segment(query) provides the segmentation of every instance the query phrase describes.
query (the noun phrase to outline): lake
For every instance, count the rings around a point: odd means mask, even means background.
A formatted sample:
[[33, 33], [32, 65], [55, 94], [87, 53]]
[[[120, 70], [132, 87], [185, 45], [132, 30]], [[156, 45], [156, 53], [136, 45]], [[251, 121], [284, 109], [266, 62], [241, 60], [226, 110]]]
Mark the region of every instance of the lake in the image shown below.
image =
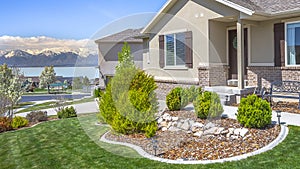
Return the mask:
[[[56, 71], [56, 76], [71, 77], [87, 76], [90, 79], [94, 79], [99, 77], [99, 72], [97, 68], [95, 67], [54, 67], [55, 73]], [[44, 70], [44, 67], [18, 67], [20, 68], [22, 73], [24, 73], [25, 76], [40, 76], [42, 71]]]

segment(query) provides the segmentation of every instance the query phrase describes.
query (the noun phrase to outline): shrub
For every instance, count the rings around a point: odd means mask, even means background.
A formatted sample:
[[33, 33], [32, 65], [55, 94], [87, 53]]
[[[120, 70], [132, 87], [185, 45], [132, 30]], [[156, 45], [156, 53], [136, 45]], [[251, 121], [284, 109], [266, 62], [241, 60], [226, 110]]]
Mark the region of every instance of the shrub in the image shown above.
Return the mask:
[[98, 88], [94, 90], [94, 97], [98, 97], [98, 98], [102, 97], [103, 93], [104, 94], [102, 90], [99, 88]]
[[4, 132], [7, 131], [12, 130], [11, 121], [11, 119], [7, 117], [0, 117], [0, 132]]
[[205, 119], [209, 117], [214, 118], [220, 116], [223, 112], [224, 111], [220, 101], [220, 99], [217, 93], [213, 92], [205, 91], [197, 97], [195, 101], [193, 103], [197, 116], [202, 119]]
[[100, 112], [97, 116], [99, 121], [103, 120], [108, 124], [116, 131], [123, 134], [140, 133], [144, 133], [148, 137], [154, 136], [157, 129], [157, 125], [155, 119], [155, 114], [158, 110], [158, 102], [154, 91], [157, 87], [153, 77], [147, 74], [143, 71], [135, 67], [131, 59], [130, 50], [129, 46], [126, 43], [123, 48], [121, 53], [119, 53], [119, 60], [120, 62], [116, 68], [116, 74], [111, 80], [106, 89], [103, 95], [100, 99], [100, 107], [99, 105]]
[[62, 108], [60, 111], [59, 110], [57, 114], [59, 119], [69, 118], [76, 117], [77, 117], [77, 113], [73, 106], [68, 107]]
[[25, 118], [20, 116], [16, 116], [12, 119], [12, 123], [11, 124], [13, 129], [15, 129], [26, 126], [27, 124], [28, 126], [28, 120]]
[[188, 103], [188, 98], [187, 93], [184, 89], [180, 87], [176, 87], [171, 90], [166, 97], [166, 102], [168, 109], [172, 111], [175, 110], [179, 110], [185, 107]]
[[36, 122], [47, 121], [47, 111], [33, 111], [26, 115], [26, 119], [30, 122]]
[[196, 99], [198, 95], [202, 93], [202, 88], [200, 87], [191, 86], [190, 88], [185, 88], [184, 91], [186, 94], [188, 98], [188, 102], [191, 103]]
[[246, 98], [242, 98], [240, 104], [238, 108], [237, 119], [239, 123], [246, 127], [251, 128], [264, 128], [266, 125], [271, 124], [272, 115], [272, 111], [270, 105], [267, 101], [260, 98], [255, 95], [250, 95]]

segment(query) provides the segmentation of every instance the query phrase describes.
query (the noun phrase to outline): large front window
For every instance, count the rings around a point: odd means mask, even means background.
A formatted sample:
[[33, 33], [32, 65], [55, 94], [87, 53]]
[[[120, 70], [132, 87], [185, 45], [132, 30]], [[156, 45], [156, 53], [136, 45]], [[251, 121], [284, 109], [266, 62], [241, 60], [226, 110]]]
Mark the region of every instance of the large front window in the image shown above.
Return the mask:
[[286, 61], [287, 59], [287, 65], [300, 65], [300, 23], [289, 23], [291, 24], [287, 24], [286, 40], [287, 44], [287, 49], [286, 47], [287, 53], [286, 57], [287, 55]]
[[185, 44], [185, 33], [178, 33], [174, 34], [171, 34], [165, 35], [165, 46], [166, 66], [184, 66], [185, 64], [186, 57]]

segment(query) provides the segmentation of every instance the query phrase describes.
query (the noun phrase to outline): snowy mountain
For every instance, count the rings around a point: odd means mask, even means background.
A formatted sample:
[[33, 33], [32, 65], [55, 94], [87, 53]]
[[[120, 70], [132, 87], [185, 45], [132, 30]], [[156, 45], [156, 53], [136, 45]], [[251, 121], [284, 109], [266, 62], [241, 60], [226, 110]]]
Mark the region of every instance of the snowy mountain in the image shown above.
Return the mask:
[[47, 49], [40, 50], [28, 50], [30, 49], [24, 50], [0, 50], [0, 65], [5, 63], [9, 65], [9, 66], [28, 67], [47, 66], [51, 65], [56, 66], [97, 66], [98, 62], [98, 57], [96, 53], [85, 50], [80, 49], [76, 50], [65, 48], [57, 48]]

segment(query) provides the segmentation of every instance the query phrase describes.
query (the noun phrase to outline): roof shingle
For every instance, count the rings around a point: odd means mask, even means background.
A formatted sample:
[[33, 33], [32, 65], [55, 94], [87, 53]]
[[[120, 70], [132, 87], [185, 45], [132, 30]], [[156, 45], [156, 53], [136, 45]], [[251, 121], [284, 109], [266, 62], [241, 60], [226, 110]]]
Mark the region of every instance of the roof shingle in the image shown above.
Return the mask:
[[139, 29], [129, 29], [113, 34], [102, 38], [95, 41], [96, 43], [105, 42], [126, 42], [142, 42], [142, 39], [138, 39], [134, 37], [141, 35], [142, 28]]

